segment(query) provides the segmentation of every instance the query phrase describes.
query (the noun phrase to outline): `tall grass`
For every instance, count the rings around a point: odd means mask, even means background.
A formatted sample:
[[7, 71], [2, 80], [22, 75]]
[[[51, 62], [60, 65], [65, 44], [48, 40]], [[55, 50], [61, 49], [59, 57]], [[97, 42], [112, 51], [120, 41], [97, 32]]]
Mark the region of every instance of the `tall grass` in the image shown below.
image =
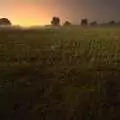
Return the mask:
[[74, 27], [72, 28], [55, 28], [32, 30], [1, 30], [0, 33], [0, 120], [107, 120], [119, 120], [120, 116], [119, 114], [120, 102], [120, 45], [120, 28], [82, 28]]

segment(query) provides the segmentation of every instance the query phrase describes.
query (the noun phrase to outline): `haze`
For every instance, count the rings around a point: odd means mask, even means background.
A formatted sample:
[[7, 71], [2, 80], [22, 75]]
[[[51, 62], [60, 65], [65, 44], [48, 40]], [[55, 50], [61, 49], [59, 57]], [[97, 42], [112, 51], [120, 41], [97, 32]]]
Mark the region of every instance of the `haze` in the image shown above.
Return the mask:
[[120, 21], [120, 1], [118, 0], [24, 0], [2, 0], [0, 4], [0, 17], [4, 17], [9, 18], [12, 22], [13, 24], [18, 25], [28, 26], [35, 25], [43, 25], [50, 24], [51, 18], [54, 16], [58, 16], [62, 19], [62, 23], [64, 20], [68, 20], [75, 24], [79, 24], [81, 19], [83, 18], [87, 18], [91, 21], [96, 20], [99, 22], [106, 22], [112, 20]]

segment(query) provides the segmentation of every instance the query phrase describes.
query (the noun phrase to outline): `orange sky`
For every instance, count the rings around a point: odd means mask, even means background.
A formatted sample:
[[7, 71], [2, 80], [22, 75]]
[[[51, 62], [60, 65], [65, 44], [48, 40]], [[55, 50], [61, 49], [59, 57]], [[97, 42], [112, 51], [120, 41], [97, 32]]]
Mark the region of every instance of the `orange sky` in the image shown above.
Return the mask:
[[26, 2], [25, 2], [22, 0], [5, 0], [6, 2], [7, 3], [3, 2], [2, 8], [0, 8], [3, 11], [0, 11], [0, 17], [5, 17], [9, 18], [14, 25], [29, 26], [39, 25], [43, 25], [50, 24], [50, 22], [53, 16], [58, 16], [63, 20], [71, 20], [71, 16], [72, 14], [73, 13], [69, 14], [71, 10], [70, 9], [68, 14], [67, 7], [69, 7], [70, 6], [59, 5], [59, 3], [53, 1], [58, 1], [56, 0], [26, 0]]
[[17, 4], [17, 3], [10, 6], [9, 7], [9, 15], [7, 14], [8, 12], [8, 10], [6, 10], [6, 13], [0, 17], [7, 17], [15, 24], [19, 24], [24, 26], [37, 25], [41, 25], [48, 24], [50, 21], [51, 16], [52, 12], [51, 10], [47, 10], [41, 5], [42, 6], [35, 4]]
[[68, 20], [74, 24], [80, 24], [81, 19], [84, 18], [88, 18], [90, 22], [91, 21], [97, 20], [99, 23], [99, 21], [103, 22], [111, 20], [120, 20], [119, 13], [120, 15], [120, 1], [118, 0], [75, 0], [1, 0], [0, 3], [0, 18], [5, 17], [11, 20], [11, 22], [15, 25], [29, 26], [36, 25], [43, 25], [50, 24], [50, 22], [53, 16], [57, 16], [61, 18], [62, 22], [66, 20]]

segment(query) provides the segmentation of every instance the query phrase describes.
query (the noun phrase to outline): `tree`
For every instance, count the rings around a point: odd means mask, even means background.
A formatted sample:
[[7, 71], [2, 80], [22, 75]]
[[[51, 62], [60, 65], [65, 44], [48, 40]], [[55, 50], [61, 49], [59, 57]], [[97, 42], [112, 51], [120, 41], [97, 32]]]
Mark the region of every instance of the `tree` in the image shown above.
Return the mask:
[[110, 25], [114, 25], [115, 23], [115, 21], [113, 20], [108, 23]]
[[9, 19], [5, 18], [1, 18], [0, 21], [0, 26], [11, 26], [12, 24]]
[[98, 24], [96, 23], [98, 22], [94, 21], [89, 24], [92, 26], [94, 26]]
[[64, 26], [70, 26], [71, 24], [71, 22], [67, 21], [65, 21], [63, 25]]
[[88, 19], [82, 19], [81, 21], [81, 25], [84, 26], [88, 25]]
[[53, 26], [60, 26], [60, 18], [58, 17], [53, 17], [51, 23]]

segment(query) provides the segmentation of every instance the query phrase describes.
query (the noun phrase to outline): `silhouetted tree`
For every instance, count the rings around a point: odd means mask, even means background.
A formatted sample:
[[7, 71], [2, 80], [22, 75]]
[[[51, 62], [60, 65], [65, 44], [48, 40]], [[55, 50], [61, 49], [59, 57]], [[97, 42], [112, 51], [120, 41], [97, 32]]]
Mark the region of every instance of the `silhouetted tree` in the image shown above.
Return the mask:
[[111, 21], [107, 24], [111, 25], [115, 24], [115, 21], [113, 20]]
[[98, 24], [96, 23], [98, 22], [94, 21], [89, 24], [92, 26], [94, 26]]
[[84, 26], [88, 25], [88, 19], [82, 19], [81, 21], [81, 25]]
[[1, 18], [0, 21], [0, 26], [11, 26], [12, 24], [9, 19], [5, 18]]
[[55, 26], [59, 26], [60, 24], [60, 18], [58, 17], [53, 17], [51, 23], [51, 24]]
[[64, 21], [66, 22], [62, 25], [65, 26], [70, 26], [71, 24], [72, 23], [68, 21]]

